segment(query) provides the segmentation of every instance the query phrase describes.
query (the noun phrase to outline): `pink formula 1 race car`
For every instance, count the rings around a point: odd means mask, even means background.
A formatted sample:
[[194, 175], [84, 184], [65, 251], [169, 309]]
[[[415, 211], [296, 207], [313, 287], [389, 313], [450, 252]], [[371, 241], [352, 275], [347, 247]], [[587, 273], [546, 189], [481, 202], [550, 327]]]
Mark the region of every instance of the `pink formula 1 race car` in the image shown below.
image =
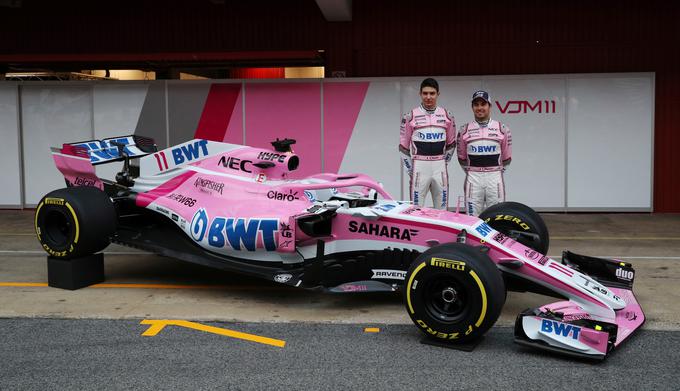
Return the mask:
[[[65, 177], [68, 187], [48, 193], [36, 207], [35, 228], [40, 243], [51, 257], [74, 258], [99, 252], [112, 242], [195, 263], [254, 276], [297, 287], [339, 292], [403, 291], [405, 307], [413, 322], [429, 337], [453, 343], [467, 343], [484, 334], [497, 320], [506, 299], [506, 290], [528, 291], [555, 296], [563, 300], [521, 313], [516, 319], [515, 336], [517, 343], [579, 357], [602, 359], [644, 323], [644, 315], [633, 293], [634, 270], [628, 262], [564, 253], [561, 261], [548, 258], [549, 235], [541, 216], [525, 205], [508, 201], [489, 208], [478, 218], [459, 213], [414, 206], [407, 202], [394, 200], [377, 182], [364, 174], [321, 174], [291, 180], [300, 158], [291, 151], [292, 140], [276, 140], [271, 150], [196, 139], [158, 152], [152, 139], [132, 136], [73, 143], [52, 150], [56, 166]], [[123, 160], [123, 169], [112, 182], [98, 177], [93, 166]]]

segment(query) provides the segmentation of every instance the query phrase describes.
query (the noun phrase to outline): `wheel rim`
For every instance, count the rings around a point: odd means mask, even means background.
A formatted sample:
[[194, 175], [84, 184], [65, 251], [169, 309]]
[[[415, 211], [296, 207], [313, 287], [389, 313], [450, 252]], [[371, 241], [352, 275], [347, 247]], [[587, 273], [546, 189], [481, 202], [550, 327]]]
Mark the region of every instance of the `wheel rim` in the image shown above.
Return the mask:
[[439, 276], [432, 279], [425, 288], [425, 308], [431, 317], [445, 323], [454, 323], [465, 317], [469, 301], [468, 298], [467, 289], [456, 279], [449, 276]]
[[47, 213], [44, 223], [44, 229], [46, 238], [49, 242], [49, 243], [55, 247], [62, 247], [66, 246], [70, 238], [72, 229], [72, 225], [67, 216], [60, 212], [54, 210]]

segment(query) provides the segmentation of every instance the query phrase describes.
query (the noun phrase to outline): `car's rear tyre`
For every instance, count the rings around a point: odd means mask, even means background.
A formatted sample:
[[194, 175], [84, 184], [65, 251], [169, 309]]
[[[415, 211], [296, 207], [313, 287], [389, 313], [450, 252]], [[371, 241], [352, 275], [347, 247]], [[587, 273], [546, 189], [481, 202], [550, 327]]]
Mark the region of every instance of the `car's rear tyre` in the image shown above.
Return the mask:
[[53, 257], [68, 259], [92, 254], [102, 250], [110, 243], [110, 236], [115, 232], [117, 217], [113, 203], [106, 193], [94, 187], [72, 187], [53, 191], [43, 197], [36, 208], [35, 221], [35, 230], [39, 241], [45, 251]]
[[490, 258], [478, 248], [458, 243], [451, 243], [434, 247], [420, 255], [412, 264], [407, 272], [404, 293], [405, 305], [410, 318], [426, 335], [454, 343], [461, 343], [475, 339], [484, 334], [497, 320], [505, 301], [505, 286], [500, 271]]
[[[542, 254], [547, 254], [549, 247], [549, 233], [546, 224], [538, 213], [528, 206], [517, 202], [504, 202], [492, 206], [483, 211], [478, 217], [484, 220], [494, 229], [506, 235], [514, 238], [522, 244], [537, 251]], [[527, 235], [517, 235], [518, 232], [538, 235], [536, 241]]]

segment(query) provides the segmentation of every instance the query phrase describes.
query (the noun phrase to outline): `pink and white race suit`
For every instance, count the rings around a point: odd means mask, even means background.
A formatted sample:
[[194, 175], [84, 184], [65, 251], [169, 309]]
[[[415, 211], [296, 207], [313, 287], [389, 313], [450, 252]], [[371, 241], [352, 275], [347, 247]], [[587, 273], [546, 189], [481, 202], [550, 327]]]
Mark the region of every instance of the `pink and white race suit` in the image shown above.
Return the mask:
[[411, 155], [402, 154], [402, 161], [410, 176], [410, 198], [413, 203], [422, 206], [428, 191], [431, 190], [434, 208], [445, 209], [448, 205], [448, 178], [447, 165], [455, 147], [455, 121], [453, 115], [443, 108], [439, 107], [433, 110], [427, 110], [419, 106], [404, 115], [401, 122], [400, 137], [400, 146], [409, 151]]
[[458, 159], [466, 174], [464, 190], [468, 215], [478, 216], [486, 207], [505, 201], [505, 189], [503, 177], [504, 166], [510, 163], [512, 148], [512, 141], [510, 129], [496, 120], [491, 120], [486, 123], [471, 122], [461, 127], [457, 136], [458, 150]]

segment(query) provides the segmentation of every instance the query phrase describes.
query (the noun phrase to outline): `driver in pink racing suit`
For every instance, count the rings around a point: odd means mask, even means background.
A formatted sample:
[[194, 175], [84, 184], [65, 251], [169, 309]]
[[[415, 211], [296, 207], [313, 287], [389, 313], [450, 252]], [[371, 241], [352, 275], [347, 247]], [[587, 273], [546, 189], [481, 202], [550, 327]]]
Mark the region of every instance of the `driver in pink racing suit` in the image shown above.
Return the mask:
[[472, 110], [476, 120], [461, 126], [457, 136], [458, 149], [457, 153], [459, 162], [466, 173], [466, 178], [464, 188], [467, 213], [476, 216], [480, 214], [485, 208], [505, 200], [505, 189], [503, 175], [505, 167], [511, 163], [512, 141], [510, 129], [506, 126], [497, 121], [490, 119], [491, 105], [489, 94], [485, 91], [476, 91], [472, 97]]
[[440, 209], [446, 209], [448, 205], [448, 176], [447, 165], [455, 149], [455, 131], [456, 127], [453, 115], [442, 107], [437, 106], [437, 99], [439, 95], [439, 87], [436, 79], [428, 78], [422, 81], [420, 88], [421, 105], [414, 108], [403, 116], [401, 123], [399, 149], [402, 154], [402, 161], [410, 177], [410, 198], [413, 203], [422, 206], [428, 191], [431, 191], [434, 207]]

